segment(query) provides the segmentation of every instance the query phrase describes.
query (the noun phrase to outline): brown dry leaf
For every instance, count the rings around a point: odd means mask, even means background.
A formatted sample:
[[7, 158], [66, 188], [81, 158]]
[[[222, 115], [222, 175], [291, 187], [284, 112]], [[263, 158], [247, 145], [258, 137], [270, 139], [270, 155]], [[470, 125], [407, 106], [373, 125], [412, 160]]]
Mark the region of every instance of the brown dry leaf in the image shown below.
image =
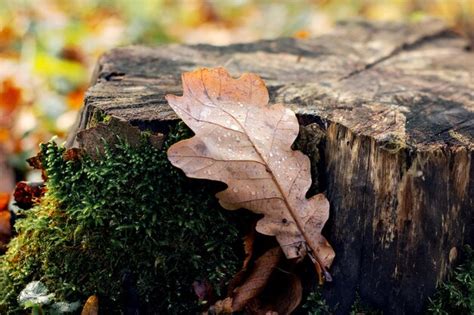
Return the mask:
[[42, 159], [43, 157], [41, 152], [38, 153], [38, 154], [34, 156], [27, 159], [26, 161], [32, 168], [40, 170], [43, 170], [44, 168], [42, 164]]
[[215, 69], [202, 69], [182, 74], [184, 96], [167, 95], [166, 99], [175, 112], [195, 133], [194, 137], [175, 144], [168, 149], [168, 157], [173, 165], [182, 169], [188, 177], [216, 180], [227, 184], [228, 188], [216, 195], [223, 207], [230, 210], [245, 208], [265, 216], [257, 223], [257, 231], [266, 235], [275, 236], [288, 259], [304, 257], [307, 250], [311, 250], [325, 275], [333, 260], [335, 252], [320, 233], [329, 215], [329, 202], [322, 193], [308, 199], [304, 196], [311, 184], [309, 158], [299, 151], [292, 151], [291, 146], [299, 132], [299, 125], [294, 112], [280, 104], [268, 106], [269, 95], [263, 81], [256, 74], [244, 74], [238, 79], [232, 79], [224, 68]]
[[99, 300], [97, 296], [95, 295], [91, 295], [87, 300], [82, 310], [81, 315], [98, 315], [99, 311]]
[[250, 301], [246, 307], [246, 313], [258, 315], [263, 314], [277, 314], [282, 315], [291, 314], [299, 305], [301, 301], [303, 292], [301, 281], [299, 277], [293, 274], [286, 274], [280, 272], [278, 280], [274, 284], [271, 280], [266, 289], [271, 289], [267, 294]]
[[252, 229], [244, 236], [243, 241], [245, 257], [241, 270], [234, 275], [228, 286], [228, 296], [232, 295], [233, 290], [237, 287], [243, 282], [245, 278], [248, 273], [248, 266], [254, 255], [254, 247], [256, 238], [256, 234], [255, 227], [257, 220], [252, 225]]
[[45, 192], [46, 188], [43, 182], [31, 182], [21, 181], [17, 183], [13, 196], [16, 203], [20, 208], [25, 209], [30, 209], [35, 205], [39, 203]]
[[243, 238], [244, 249], [245, 257], [243, 264], [242, 269], [246, 269], [253, 255], [256, 236], [255, 227], [256, 222], [255, 221], [252, 228]]
[[48, 181], [47, 180], [47, 177], [46, 170], [44, 169], [42, 161], [43, 157], [41, 151], [34, 156], [27, 159], [26, 161], [30, 167], [31, 166], [34, 169], [41, 170], [41, 176], [44, 182]]
[[223, 300], [217, 302], [209, 309], [210, 313], [223, 314], [228, 314], [240, 311], [252, 304], [259, 295], [267, 286], [270, 278], [282, 257], [282, 252], [279, 247], [275, 247], [268, 250], [256, 260], [248, 273], [247, 274], [246, 265], [242, 270], [237, 273], [229, 287], [229, 297]]
[[243, 284], [237, 288], [232, 293], [232, 311], [235, 312], [241, 311], [247, 304], [250, 301], [257, 297], [265, 288], [272, 273], [274, 268], [277, 266], [282, 256], [281, 248], [275, 247], [267, 251], [255, 261], [252, 271]]
[[280, 248], [276, 247], [269, 250], [256, 260], [252, 271], [244, 283], [233, 291], [232, 308], [234, 312], [242, 310], [247, 304], [250, 301], [259, 295], [263, 290], [267, 284], [270, 277], [274, 269], [282, 257], [282, 253]]

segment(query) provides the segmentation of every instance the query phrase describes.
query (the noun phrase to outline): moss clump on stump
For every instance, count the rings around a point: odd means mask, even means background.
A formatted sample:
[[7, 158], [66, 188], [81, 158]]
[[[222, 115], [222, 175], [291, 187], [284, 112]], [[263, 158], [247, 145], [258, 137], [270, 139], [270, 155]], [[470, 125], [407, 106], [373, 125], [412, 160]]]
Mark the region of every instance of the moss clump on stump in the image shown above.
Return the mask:
[[474, 251], [470, 246], [465, 245], [462, 253], [464, 256], [462, 263], [452, 272], [450, 279], [439, 286], [436, 294], [430, 300], [428, 311], [429, 314], [443, 315], [456, 314], [474, 314]]
[[[238, 214], [223, 211], [218, 205], [209, 182], [196, 181], [188, 179], [168, 162], [166, 155], [167, 147], [190, 133], [180, 126], [170, 133], [162, 151], [145, 144], [136, 149], [123, 142], [112, 148], [107, 148], [103, 157], [95, 160], [88, 157], [66, 161], [62, 158], [65, 149], [52, 143], [42, 145], [43, 163], [48, 176], [47, 193], [40, 205], [25, 213], [27, 217], [17, 222], [18, 235], [12, 242], [6, 255], [0, 258], [0, 313], [7, 311], [14, 313], [20, 309], [17, 303], [17, 295], [30, 281], [41, 280], [58, 299], [65, 301], [83, 301], [92, 294], [99, 294], [101, 310], [109, 314], [118, 312], [124, 304], [125, 295], [136, 292], [146, 314], [161, 313], [190, 314], [200, 310], [197, 299], [191, 287], [194, 280], [206, 280], [216, 288], [222, 288], [241, 265]], [[128, 288], [124, 288], [123, 281], [124, 274], [133, 275], [133, 281], [126, 280]]]

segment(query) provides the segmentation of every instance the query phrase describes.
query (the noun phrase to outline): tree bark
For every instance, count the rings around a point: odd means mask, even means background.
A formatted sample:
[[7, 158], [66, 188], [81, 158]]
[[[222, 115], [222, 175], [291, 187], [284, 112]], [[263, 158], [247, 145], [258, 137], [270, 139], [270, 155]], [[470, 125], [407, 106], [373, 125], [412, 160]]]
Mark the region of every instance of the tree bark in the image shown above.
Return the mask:
[[77, 135], [94, 125], [96, 115], [109, 115], [144, 130], [164, 134], [178, 118], [164, 100], [165, 94], [181, 94], [180, 73], [200, 67], [224, 66], [236, 76], [246, 72], [256, 73], [264, 79], [269, 89], [272, 103], [284, 103], [296, 112], [302, 125], [317, 124], [327, 132], [322, 151], [320, 182], [331, 203], [330, 219], [324, 233], [336, 251], [336, 259], [332, 268], [334, 281], [325, 285], [324, 295], [332, 306], [337, 306], [337, 313], [346, 314], [358, 293], [363, 301], [389, 314], [420, 313], [427, 298], [445, 277], [455, 261], [456, 251], [463, 244], [473, 245], [474, 237], [473, 219], [474, 179], [473, 153], [474, 149], [474, 56], [467, 42], [434, 20], [420, 24], [372, 24], [364, 22], [348, 22], [340, 24], [331, 34], [304, 40], [287, 38], [221, 47], [205, 45], [167, 45], [154, 48], [135, 46], [112, 50], [101, 58], [75, 129], [70, 133], [69, 146], [79, 145]]

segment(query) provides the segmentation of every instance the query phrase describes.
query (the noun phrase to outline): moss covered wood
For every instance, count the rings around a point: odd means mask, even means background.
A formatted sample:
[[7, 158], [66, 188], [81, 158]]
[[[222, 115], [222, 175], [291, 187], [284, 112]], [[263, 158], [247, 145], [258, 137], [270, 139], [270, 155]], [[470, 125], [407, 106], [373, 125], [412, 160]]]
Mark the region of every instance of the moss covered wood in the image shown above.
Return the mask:
[[472, 164], [474, 141], [474, 54], [466, 41], [434, 20], [418, 24], [372, 24], [364, 22], [341, 23], [331, 34], [305, 40], [281, 39], [218, 47], [206, 45], [170, 45], [153, 48], [135, 46], [112, 50], [101, 58], [75, 130], [69, 140], [69, 145], [77, 144], [77, 135], [90, 128], [94, 111], [112, 116], [145, 130], [164, 133], [177, 118], [164, 99], [164, 94], [181, 94], [180, 73], [200, 67], [224, 66], [235, 75], [248, 71], [259, 74], [268, 85], [272, 102], [283, 102], [295, 110], [302, 125], [317, 124], [326, 131], [321, 182], [331, 202], [331, 217], [325, 233], [338, 254], [333, 267], [334, 282], [326, 286], [323, 293], [327, 301], [341, 313], [349, 311], [358, 290], [361, 301], [388, 314], [419, 313], [428, 297], [455, 262], [449, 254], [456, 247], [474, 242], [473, 228], [474, 168]]
[[[243, 259], [243, 251], [239, 223], [246, 217], [240, 213], [231, 213], [220, 208], [213, 196], [215, 188], [208, 182], [190, 180], [168, 162], [165, 151], [150, 145], [150, 135], [141, 135], [140, 141], [132, 145], [119, 138], [112, 144], [101, 143], [102, 156], [84, 156], [79, 160], [64, 160], [65, 149], [51, 142], [42, 146], [42, 159], [47, 175], [47, 194], [38, 206], [21, 214], [24, 218], [17, 220], [16, 228], [19, 235], [10, 243], [8, 252], [0, 258], [0, 314], [23, 314], [17, 300], [20, 291], [31, 281], [42, 281], [58, 301], [83, 302], [92, 294], [99, 295], [101, 314], [118, 314], [138, 308], [143, 314], [194, 314], [203, 309], [193, 289], [193, 281], [212, 284], [214, 298], [226, 293], [226, 284], [239, 268]], [[188, 129], [180, 125], [168, 135], [164, 148], [189, 134]]]

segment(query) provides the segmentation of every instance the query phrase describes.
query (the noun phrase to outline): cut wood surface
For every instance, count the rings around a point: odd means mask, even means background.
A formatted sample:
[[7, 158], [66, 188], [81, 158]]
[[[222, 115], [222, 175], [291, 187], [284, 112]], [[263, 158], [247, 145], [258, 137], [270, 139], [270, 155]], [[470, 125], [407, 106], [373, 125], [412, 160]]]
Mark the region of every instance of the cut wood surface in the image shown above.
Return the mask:
[[436, 21], [428, 21], [420, 24], [371, 24], [364, 22], [342, 22], [332, 33], [312, 39], [280, 39], [219, 47], [207, 45], [166, 45], [153, 48], [138, 46], [120, 48], [110, 51], [100, 59], [80, 116], [68, 142], [69, 146], [80, 145], [81, 136], [97, 124], [97, 117], [111, 116], [144, 130], [165, 134], [178, 118], [164, 99], [165, 94], [182, 95], [181, 73], [204, 67], [224, 66], [235, 77], [249, 71], [260, 76], [269, 88], [271, 103], [283, 103], [295, 111], [302, 126], [308, 130], [316, 123], [326, 131], [326, 139], [322, 147], [319, 181], [331, 203], [330, 219], [323, 233], [335, 249], [336, 257], [332, 269], [333, 283], [325, 285], [324, 295], [332, 306], [338, 304], [337, 313], [346, 314], [358, 293], [363, 301], [390, 314], [421, 313], [426, 297], [433, 293], [438, 282], [443, 280], [455, 261], [452, 254], [464, 244], [473, 244], [474, 169], [471, 165], [474, 155], [474, 55], [467, 42]]

